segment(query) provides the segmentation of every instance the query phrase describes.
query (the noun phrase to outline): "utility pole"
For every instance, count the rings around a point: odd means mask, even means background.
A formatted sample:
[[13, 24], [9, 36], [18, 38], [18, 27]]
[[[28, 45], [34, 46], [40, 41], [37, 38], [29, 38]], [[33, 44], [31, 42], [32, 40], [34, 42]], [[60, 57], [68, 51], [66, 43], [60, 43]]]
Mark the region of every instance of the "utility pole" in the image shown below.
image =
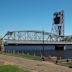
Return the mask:
[[43, 33], [43, 41], [42, 48], [43, 46], [42, 55], [42, 60], [45, 61], [44, 54], [44, 30]]
[[43, 32], [43, 57], [44, 55], [44, 30]]

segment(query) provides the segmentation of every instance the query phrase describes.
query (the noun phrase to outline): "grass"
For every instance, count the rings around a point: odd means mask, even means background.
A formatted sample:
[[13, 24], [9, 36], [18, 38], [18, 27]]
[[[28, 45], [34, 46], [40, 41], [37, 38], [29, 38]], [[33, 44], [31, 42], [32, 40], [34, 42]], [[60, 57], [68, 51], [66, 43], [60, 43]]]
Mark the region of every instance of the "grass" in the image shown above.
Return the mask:
[[72, 68], [72, 62], [63, 62], [62, 64], [65, 66]]
[[12, 56], [24, 58], [35, 60], [39, 60], [40, 61], [42, 59], [41, 56], [36, 56], [28, 54], [18, 54], [6, 53], [0, 53], [2, 54]]
[[25, 69], [18, 68], [17, 66], [11, 65], [1, 65], [0, 68], [0, 72], [31, 72], [29, 70]]
[[72, 61], [66, 62], [68, 61], [60, 61], [59, 64], [67, 67], [72, 68]]

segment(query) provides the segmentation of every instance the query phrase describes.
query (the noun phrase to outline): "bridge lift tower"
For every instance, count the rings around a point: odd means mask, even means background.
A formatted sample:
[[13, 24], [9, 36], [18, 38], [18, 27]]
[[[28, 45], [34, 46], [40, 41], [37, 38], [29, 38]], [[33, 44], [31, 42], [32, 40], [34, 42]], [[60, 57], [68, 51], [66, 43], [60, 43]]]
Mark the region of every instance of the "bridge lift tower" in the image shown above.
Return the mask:
[[[58, 12], [55, 12], [53, 15], [53, 22], [52, 29], [52, 33], [58, 35], [59, 38], [60, 36], [59, 42], [64, 36], [64, 11], [62, 10]], [[55, 50], [64, 50], [64, 45], [56, 45], [55, 48]]]
[[64, 36], [64, 11], [62, 10], [58, 12], [55, 12], [53, 15], [53, 20], [52, 29], [52, 33], [57, 35], [60, 36]]

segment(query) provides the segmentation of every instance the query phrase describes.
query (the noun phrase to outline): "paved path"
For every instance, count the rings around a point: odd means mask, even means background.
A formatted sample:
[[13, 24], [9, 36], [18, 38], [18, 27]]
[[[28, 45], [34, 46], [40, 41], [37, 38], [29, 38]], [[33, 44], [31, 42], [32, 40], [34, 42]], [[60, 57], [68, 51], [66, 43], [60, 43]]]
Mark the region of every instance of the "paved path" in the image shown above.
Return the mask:
[[0, 60], [3, 61], [8, 64], [13, 64], [18, 65], [18, 66], [27, 68], [33, 71], [34, 72], [72, 72], [72, 69], [71, 69], [67, 67], [57, 65], [53, 63], [48, 62], [44, 62], [40, 61], [42, 62], [38, 61], [32, 60], [21, 58], [11, 56], [1, 55], [0, 56]]

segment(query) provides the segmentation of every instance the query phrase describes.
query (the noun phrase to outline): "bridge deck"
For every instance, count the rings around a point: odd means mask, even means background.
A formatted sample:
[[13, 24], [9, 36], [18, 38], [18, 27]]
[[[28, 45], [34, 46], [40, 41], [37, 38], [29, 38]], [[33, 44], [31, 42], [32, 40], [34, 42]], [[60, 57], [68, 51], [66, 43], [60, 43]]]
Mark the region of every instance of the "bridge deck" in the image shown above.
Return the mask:
[[[43, 41], [39, 40], [41, 41], [35, 40], [7, 40], [9, 41], [5, 41], [4, 43], [11, 44], [43, 44]], [[49, 41], [44, 41], [44, 44], [72, 44], [72, 42], [68, 42], [62, 41], [61, 42], [55, 41], [56, 42], [51, 41], [47, 42]]]

